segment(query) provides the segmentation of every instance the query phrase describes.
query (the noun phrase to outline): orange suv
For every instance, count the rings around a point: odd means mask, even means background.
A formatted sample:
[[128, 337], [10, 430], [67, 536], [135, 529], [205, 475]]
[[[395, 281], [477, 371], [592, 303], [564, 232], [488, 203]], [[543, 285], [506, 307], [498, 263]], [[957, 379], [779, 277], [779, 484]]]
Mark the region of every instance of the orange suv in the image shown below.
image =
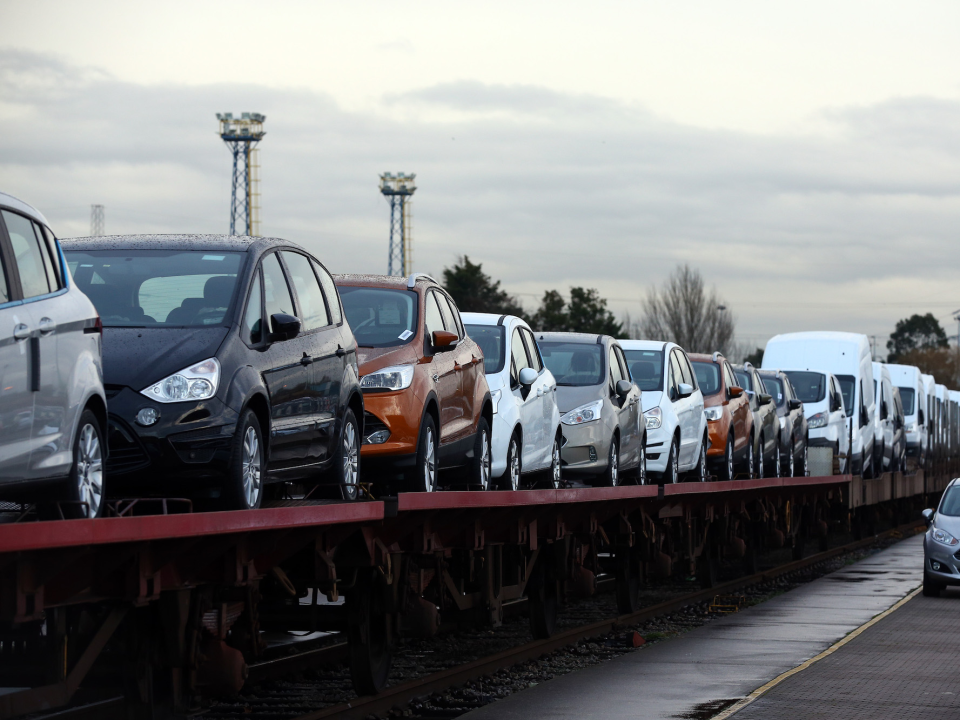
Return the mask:
[[736, 466], [741, 467], [747, 477], [752, 477], [754, 465], [752, 436], [753, 428], [753, 418], [747, 393], [738, 385], [730, 364], [721, 353], [716, 352], [711, 355], [689, 353], [689, 358], [704, 398], [704, 411], [707, 421], [710, 445], [707, 453], [708, 461], [717, 468], [720, 480], [733, 480]]
[[465, 332], [456, 304], [434, 279], [419, 272], [408, 277], [339, 274], [335, 279], [348, 320], [357, 342], [360, 384], [364, 399], [362, 466], [365, 476], [391, 486], [400, 479], [401, 489], [429, 492], [438, 489], [441, 469], [460, 468], [459, 482], [485, 489], [492, 487], [491, 450], [492, 403], [484, 372], [482, 351]]

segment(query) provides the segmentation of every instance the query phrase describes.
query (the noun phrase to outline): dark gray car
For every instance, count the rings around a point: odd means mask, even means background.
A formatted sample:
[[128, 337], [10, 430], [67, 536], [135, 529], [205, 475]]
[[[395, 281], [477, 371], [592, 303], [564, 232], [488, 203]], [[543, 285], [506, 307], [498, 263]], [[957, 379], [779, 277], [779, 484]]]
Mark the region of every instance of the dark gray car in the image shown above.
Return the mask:
[[757, 477], [781, 477], [781, 457], [779, 439], [779, 427], [776, 409], [754, 366], [746, 361], [743, 365], [731, 365], [739, 383], [747, 392], [750, 399], [750, 406], [753, 417], [753, 431], [754, 455], [756, 466], [755, 473]]
[[808, 429], [802, 403], [797, 396], [788, 375], [778, 370], [760, 370], [759, 374], [774, 400], [780, 426], [780, 442], [782, 461], [785, 476], [805, 476], [808, 472]]
[[107, 416], [101, 366], [101, 323], [93, 304], [73, 282], [57, 241], [42, 214], [16, 198], [0, 192], [0, 400], [0, 495], [6, 500], [37, 503], [41, 515], [93, 517], [101, 513], [104, 496], [105, 431]]

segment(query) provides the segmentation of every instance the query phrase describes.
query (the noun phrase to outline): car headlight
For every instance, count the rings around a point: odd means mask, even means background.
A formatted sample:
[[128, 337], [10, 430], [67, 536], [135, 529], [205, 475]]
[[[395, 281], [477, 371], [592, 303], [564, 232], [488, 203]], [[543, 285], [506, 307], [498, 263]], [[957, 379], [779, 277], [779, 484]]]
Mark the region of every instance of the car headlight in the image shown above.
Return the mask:
[[414, 375], [414, 365], [398, 365], [384, 368], [366, 375], [361, 379], [360, 386], [362, 390], [403, 390], [411, 385]]
[[491, 397], [493, 412], [495, 415], [498, 411], [498, 405], [502, 395], [502, 390], [498, 389], [491, 393]]
[[932, 535], [933, 539], [940, 543], [949, 546], [955, 546], [960, 544], [960, 541], [942, 529], [937, 528], [933, 528]]
[[662, 421], [662, 412], [660, 407], [656, 406], [645, 412], [644, 415], [645, 425], [646, 429], [657, 429], [661, 427]]
[[200, 362], [171, 375], [141, 391], [142, 394], [156, 401], [165, 403], [208, 399], [216, 395], [220, 373], [220, 363], [215, 357]]
[[723, 411], [721, 407], [712, 407], [704, 409], [704, 415], [708, 421], [717, 421], [721, 419], [723, 414]]
[[829, 421], [828, 414], [824, 412], [813, 414], [808, 420], [808, 429], [815, 429], [825, 427], [827, 426]]
[[564, 414], [560, 421], [566, 425], [579, 425], [599, 420], [601, 415], [603, 404], [603, 400], [599, 400], [578, 407]]

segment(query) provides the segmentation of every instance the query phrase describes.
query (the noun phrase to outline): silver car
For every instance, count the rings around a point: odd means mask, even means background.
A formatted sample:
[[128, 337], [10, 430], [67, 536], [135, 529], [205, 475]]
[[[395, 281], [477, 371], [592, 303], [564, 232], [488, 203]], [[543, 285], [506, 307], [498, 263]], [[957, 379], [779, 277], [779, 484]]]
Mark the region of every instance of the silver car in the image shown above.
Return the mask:
[[104, 482], [106, 399], [102, 380], [100, 319], [93, 304], [73, 283], [58, 242], [41, 212], [6, 193], [0, 193], [0, 406], [0, 498], [10, 501], [37, 502], [39, 514], [57, 517], [95, 517], [102, 512], [105, 487]]
[[927, 509], [922, 512], [928, 527], [924, 540], [924, 559], [923, 592], [924, 596], [937, 596], [949, 585], [960, 585], [960, 558], [956, 557], [960, 549], [960, 477], [951, 481], [942, 496], [937, 510]]
[[576, 333], [537, 333], [536, 337], [545, 364], [557, 381], [557, 404], [560, 412], [563, 443], [561, 454], [564, 477], [585, 479], [600, 485], [619, 485], [626, 476], [639, 483], [645, 482], [645, 429], [641, 419], [640, 390], [632, 380], [622, 348], [611, 336]]

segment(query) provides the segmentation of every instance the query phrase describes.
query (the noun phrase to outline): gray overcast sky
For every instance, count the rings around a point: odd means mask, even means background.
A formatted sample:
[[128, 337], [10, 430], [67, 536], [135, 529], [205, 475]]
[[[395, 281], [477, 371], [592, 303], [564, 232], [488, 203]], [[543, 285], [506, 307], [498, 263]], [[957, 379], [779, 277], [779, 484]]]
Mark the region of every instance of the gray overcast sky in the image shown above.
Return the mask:
[[465, 251], [532, 307], [545, 287], [597, 286], [617, 311], [639, 312], [639, 298], [681, 261], [699, 267], [736, 313], [740, 338], [759, 344], [775, 332], [803, 329], [848, 329], [886, 336], [907, 313], [933, 311], [953, 331], [950, 312], [960, 307], [954, 269], [960, 256], [960, 2], [811, 1], [801, 4], [761, 2], [488, 2], [470, 5], [446, 2], [87, 2], [0, 1], [0, 187], [43, 209], [61, 236], [88, 233], [90, 203], [105, 204], [108, 232], [227, 230], [229, 155], [216, 136], [215, 111], [258, 111], [268, 115], [262, 151], [263, 232], [293, 239], [317, 253], [334, 271], [386, 271], [387, 205], [377, 191], [377, 174], [387, 170], [417, 172], [419, 189], [414, 201], [415, 266], [436, 273]]

